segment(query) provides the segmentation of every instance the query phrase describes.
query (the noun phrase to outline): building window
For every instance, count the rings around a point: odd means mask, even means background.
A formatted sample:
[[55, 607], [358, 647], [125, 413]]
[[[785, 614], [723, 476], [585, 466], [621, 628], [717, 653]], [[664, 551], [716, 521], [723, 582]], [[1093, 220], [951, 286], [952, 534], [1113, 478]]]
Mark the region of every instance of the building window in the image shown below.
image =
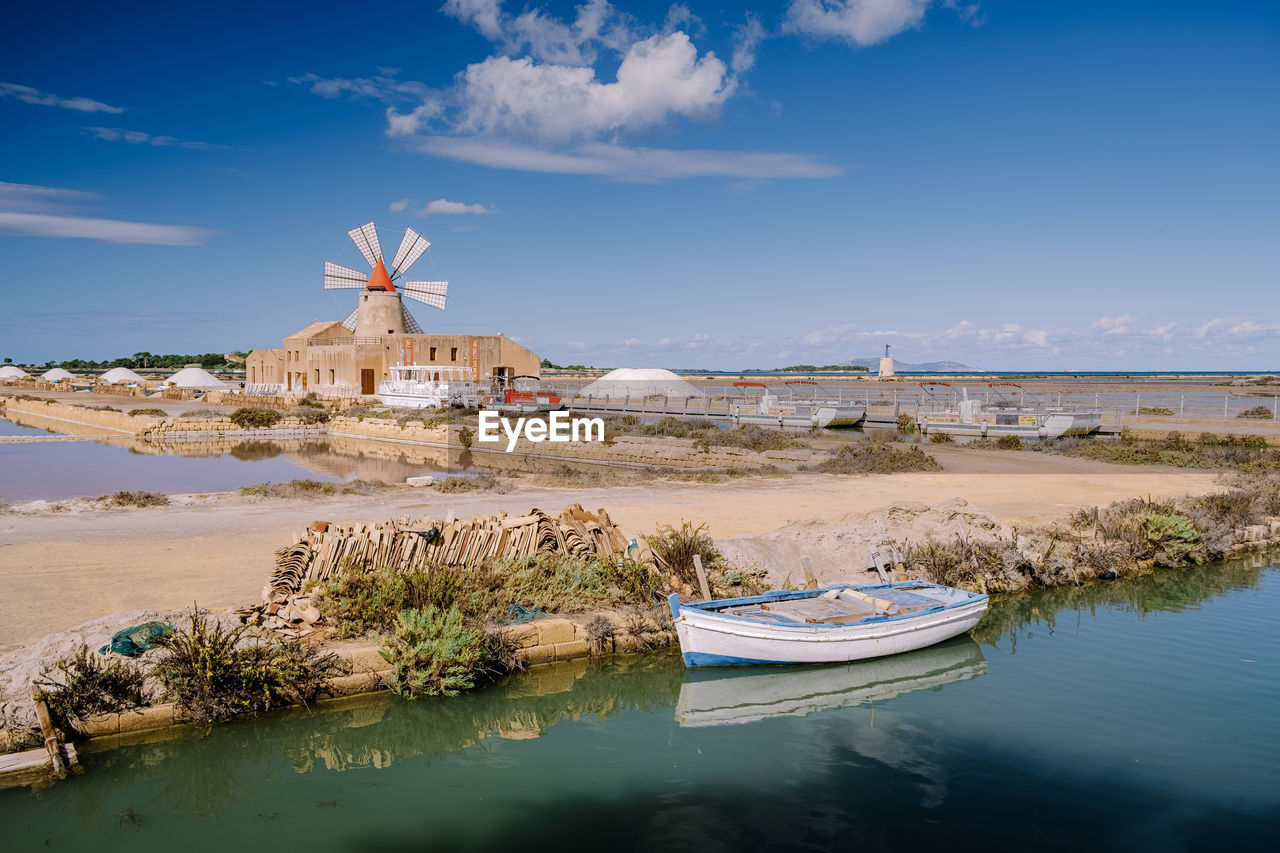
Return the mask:
[[436, 347], [429, 347], [429, 361], [434, 362], [436, 358]]
[[329, 384], [334, 386], [335, 382], [335, 369], [329, 369]]
[[458, 347], [451, 347], [451, 353], [450, 360], [456, 362], [457, 358]]

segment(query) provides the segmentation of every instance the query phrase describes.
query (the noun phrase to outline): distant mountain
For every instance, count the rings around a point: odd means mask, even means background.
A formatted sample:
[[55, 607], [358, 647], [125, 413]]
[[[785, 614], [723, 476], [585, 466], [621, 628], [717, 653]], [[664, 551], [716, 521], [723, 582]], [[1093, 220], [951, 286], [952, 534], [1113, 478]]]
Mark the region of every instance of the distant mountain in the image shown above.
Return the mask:
[[[987, 370], [951, 361], [942, 361], [918, 363], [906, 362], [895, 358], [895, 370], [899, 372], [946, 372], [987, 373]], [[851, 359], [848, 363], [852, 365], [863, 365], [873, 372], [879, 371], [879, 357], [875, 358], [865, 358]]]

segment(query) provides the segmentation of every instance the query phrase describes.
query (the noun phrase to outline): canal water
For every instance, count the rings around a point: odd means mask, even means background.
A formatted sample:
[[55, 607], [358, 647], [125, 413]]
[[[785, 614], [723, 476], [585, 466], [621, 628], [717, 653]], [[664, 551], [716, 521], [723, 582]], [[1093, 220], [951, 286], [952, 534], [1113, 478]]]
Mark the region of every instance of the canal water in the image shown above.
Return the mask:
[[842, 666], [686, 671], [673, 653], [538, 668], [465, 696], [407, 702], [382, 695], [235, 723], [203, 736], [192, 732], [85, 754], [83, 775], [41, 790], [0, 791], [5, 850], [351, 850], [1134, 850], [1272, 849], [1280, 826], [1280, 708], [1280, 570], [1256, 560], [1164, 573], [1116, 583], [1026, 594], [996, 602], [972, 635], [912, 655]]

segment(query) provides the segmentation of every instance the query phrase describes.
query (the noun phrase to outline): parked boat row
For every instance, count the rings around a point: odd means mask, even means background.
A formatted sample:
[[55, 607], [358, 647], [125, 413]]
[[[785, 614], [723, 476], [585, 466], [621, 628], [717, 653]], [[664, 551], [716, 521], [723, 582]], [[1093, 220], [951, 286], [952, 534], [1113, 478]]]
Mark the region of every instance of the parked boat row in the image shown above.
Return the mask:
[[555, 393], [540, 389], [538, 376], [518, 376], [483, 388], [475, 381], [470, 367], [398, 364], [389, 368], [390, 378], [379, 383], [378, 396], [383, 405], [394, 408], [427, 409], [450, 406], [483, 407], [505, 412], [522, 414], [563, 409], [564, 401]]

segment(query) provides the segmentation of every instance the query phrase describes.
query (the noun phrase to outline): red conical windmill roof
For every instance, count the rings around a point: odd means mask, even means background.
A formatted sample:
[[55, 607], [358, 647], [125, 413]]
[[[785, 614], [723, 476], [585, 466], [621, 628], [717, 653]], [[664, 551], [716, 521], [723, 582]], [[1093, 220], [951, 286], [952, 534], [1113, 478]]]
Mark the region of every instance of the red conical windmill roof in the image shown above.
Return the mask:
[[395, 288], [387, 272], [382, 258], [379, 257], [373, 270], [369, 278], [366, 289], [371, 290], [383, 290], [391, 292], [395, 292]]

